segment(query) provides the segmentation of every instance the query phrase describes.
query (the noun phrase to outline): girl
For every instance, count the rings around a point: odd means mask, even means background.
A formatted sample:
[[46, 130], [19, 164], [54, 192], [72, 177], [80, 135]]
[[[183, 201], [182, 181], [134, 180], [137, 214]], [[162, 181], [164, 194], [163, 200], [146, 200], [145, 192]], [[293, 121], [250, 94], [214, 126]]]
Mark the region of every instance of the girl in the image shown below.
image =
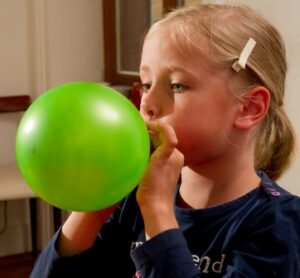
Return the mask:
[[31, 277], [132, 277], [249, 277], [300, 277], [300, 198], [292, 195], [274, 183], [289, 165], [295, 145], [294, 132], [283, 108], [283, 101], [286, 71], [286, 62], [284, 45], [278, 31], [264, 19], [245, 6], [201, 5], [175, 10], [151, 27], [144, 41], [140, 70], [142, 85], [141, 113], [149, 128], [149, 134], [156, 149], [150, 159], [148, 168], [137, 189], [117, 206], [98, 212], [73, 212], [42, 253], [37, 261]]

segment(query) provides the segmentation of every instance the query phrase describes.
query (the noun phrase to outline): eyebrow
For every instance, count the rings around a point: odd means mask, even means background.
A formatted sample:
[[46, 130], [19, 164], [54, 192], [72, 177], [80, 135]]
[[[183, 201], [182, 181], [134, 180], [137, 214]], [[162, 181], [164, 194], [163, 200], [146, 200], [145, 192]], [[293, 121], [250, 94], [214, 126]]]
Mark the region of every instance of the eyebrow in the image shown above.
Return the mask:
[[191, 71], [187, 70], [183, 67], [177, 66], [171, 66], [173, 65], [169, 66], [170, 71], [173, 72], [182, 72], [190, 74], [195, 74]]
[[149, 67], [146, 65], [140, 65], [140, 71], [150, 71], [150, 67]]
[[146, 65], [140, 65], [139, 71], [148, 71], [151, 69]]
[[[182, 72], [188, 74], [192, 74], [190, 75], [196, 76], [194, 72], [192, 71], [187, 70], [183, 67], [170, 65], [166, 67], [168, 68], [170, 72]], [[143, 63], [140, 67], [140, 72], [148, 72], [150, 71], [150, 67], [146, 65], [143, 65]]]

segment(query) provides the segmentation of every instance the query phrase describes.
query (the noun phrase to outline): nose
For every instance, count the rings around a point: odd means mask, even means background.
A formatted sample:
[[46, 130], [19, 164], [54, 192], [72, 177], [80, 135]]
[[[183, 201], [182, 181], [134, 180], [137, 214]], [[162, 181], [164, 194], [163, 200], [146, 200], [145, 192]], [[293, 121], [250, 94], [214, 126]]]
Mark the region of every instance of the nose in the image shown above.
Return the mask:
[[141, 100], [140, 111], [143, 117], [147, 120], [151, 120], [155, 119], [159, 116], [161, 108], [160, 109], [161, 104], [160, 104], [155, 92], [152, 89], [145, 93], [141, 96]]

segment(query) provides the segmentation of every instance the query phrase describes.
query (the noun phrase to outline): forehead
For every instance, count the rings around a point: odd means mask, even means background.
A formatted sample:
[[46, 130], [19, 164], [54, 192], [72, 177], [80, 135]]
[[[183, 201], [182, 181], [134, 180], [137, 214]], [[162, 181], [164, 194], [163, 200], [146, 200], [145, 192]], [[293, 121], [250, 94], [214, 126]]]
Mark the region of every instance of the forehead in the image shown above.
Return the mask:
[[205, 52], [206, 46], [204, 41], [199, 41], [197, 45], [192, 44], [192, 43], [185, 40], [179, 36], [173, 28], [162, 28], [154, 28], [150, 30], [145, 39], [143, 47], [141, 65], [141, 69], [145, 66], [149, 67], [166, 64], [170, 68], [182, 67], [180, 68], [206, 69], [204, 70], [208, 71], [213, 70], [209, 59], [206, 51]]

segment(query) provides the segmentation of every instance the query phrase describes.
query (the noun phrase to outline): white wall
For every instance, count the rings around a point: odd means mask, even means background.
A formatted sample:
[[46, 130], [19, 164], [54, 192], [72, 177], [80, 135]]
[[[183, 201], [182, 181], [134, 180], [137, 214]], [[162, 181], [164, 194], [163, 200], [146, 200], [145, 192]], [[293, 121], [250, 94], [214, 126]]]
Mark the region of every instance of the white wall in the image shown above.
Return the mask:
[[[62, 83], [76, 80], [102, 82], [104, 64], [103, 59], [102, 2], [103, 0], [0, 0], [0, 33], [1, 37], [0, 52], [0, 96], [5, 96], [23, 94], [28, 94], [34, 99], [49, 88]], [[0, 235], [0, 256], [9, 254], [22, 252], [30, 250], [30, 240], [28, 210], [28, 203], [22, 200], [8, 201], [8, 224], [6, 232]], [[0, 164], [15, 162], [14, 138], [17, 126], [22, 113], [5, 113], [0, 115]], [[44, 245], [52, 234], [50, 207], [40, 201], [39, 206], [40, 221], [42, 221], [41, 230], [40, 246]], [[3, 213], [4, 209], [3, 202], [0, 202], [0, 231], [4, 221]]]
[[[287, 50], [287, 56], [289, 69], [287, 77], [287, 81], [285, 105], [288, 114], [296, 131], [298, 138], [298, 144], [300, 147], [300, 111], [299, 107], [300, 99], [300, 76], [299, 72], [300, 66], [300, 18], [299, 14], [300, 8], [300, 0], [233, 0], [209, 0], [202, 2], [219, 3], [240, 3], [248, 5], [261, 13], [272, 22], [280, 31], [285, 41]], [[300, 186], [299, 182], [300, 178], [300, 151], [298, 147], [296, 158], [293, 164], [279, 182], [282, 186], [297, 195], [300, 195]]]

